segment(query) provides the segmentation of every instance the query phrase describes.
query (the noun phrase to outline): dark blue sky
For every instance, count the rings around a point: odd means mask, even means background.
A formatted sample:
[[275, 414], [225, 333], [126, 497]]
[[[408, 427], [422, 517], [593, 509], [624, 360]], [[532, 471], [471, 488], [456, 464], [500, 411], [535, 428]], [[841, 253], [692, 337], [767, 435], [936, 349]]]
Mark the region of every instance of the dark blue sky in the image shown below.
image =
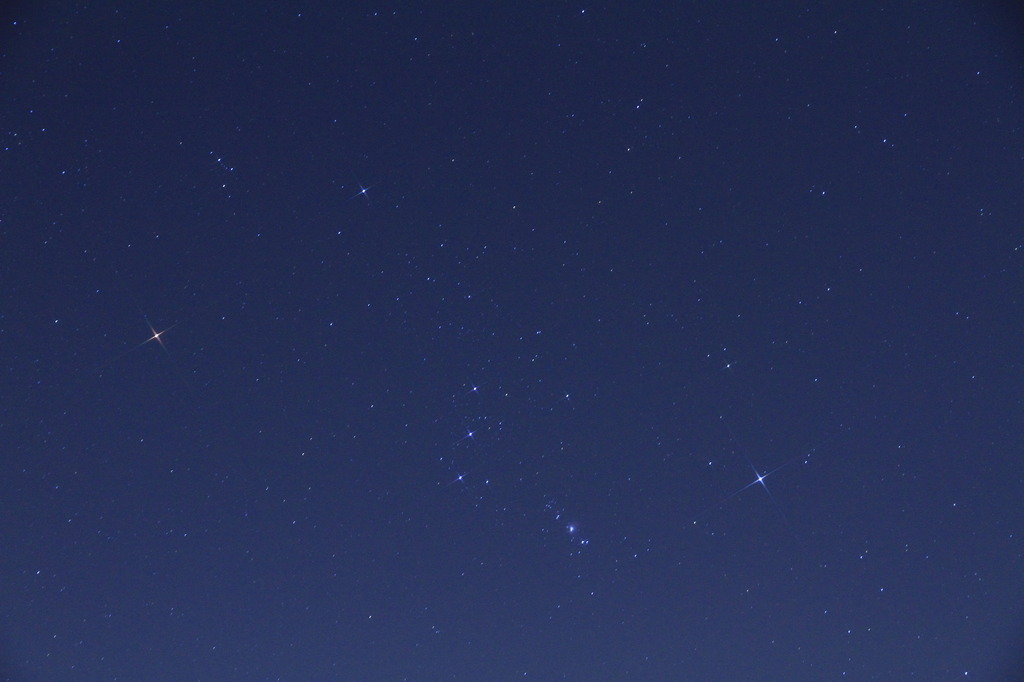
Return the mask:
[[0, 502], [0, 667], [8, 680], [780, 680], [1012, 680], [1024, 662], [1024, 506], [1024, 365], [1024, 57], [1019, 16], [988, 4], [960, 2], [769, 6], [763, 3], [513, 4], [214, 3], [217, 7], [67, 2], [8, 10], [0, 36]]

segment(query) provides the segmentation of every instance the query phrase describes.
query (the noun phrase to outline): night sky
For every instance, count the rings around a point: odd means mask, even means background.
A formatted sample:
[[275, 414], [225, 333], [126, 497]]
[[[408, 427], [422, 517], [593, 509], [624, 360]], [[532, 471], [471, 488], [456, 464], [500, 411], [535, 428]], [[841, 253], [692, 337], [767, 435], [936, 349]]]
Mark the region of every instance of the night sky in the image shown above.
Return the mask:
[[3, 680], [37, 681], [770, 680], [1016, 680], [1024, 662], [1024, 45], [1019, 15], [979, 3], [555, 3], [27, 3], [4, 14], [0, 45], [0, 659]]

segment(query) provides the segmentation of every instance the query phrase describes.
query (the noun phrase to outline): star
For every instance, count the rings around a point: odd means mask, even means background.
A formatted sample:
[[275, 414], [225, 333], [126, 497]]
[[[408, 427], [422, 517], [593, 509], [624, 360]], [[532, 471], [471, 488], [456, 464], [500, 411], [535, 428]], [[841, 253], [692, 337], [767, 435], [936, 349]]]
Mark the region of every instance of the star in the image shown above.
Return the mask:
[[144, 344], [153, 341], [157, 341], [166, 353], [166, 347], [161, 337], [168, 329], [163, 330], [158, 332], [147, 319], [146, 322], [149, 327], [152, 335], [142, 343]]
[[475, 440], [475, 436], [476, 432], [473, 430], [467, 429], [466, 434], [457, 440], [456, 444], [460, 443], [465, 440], [469, 439], [470, 440]]
[[146, 324], [149, 329], [150, 335], [143, 340], [123, 351], [114, 355], [105, 361], [97, 364], [87, 371], [90, 373], [97, 373], [105, 370], [142, 347], [151, 342], [156, 341], [168, 356], [170, 356], [163, 339], [163, 335], [178, 325], [180, 322], [159, 331], [146, 319]]
[[163, 335], [177, 326], [180, 322], [174, 324], [164, 329], [159, 331], [146, 319], [146, 324], [149, 328], [151, 335], [132, 349], [133, 350], [151, 342], [156, 341], [164, 352], [169, 355], [169, 352], [164, 342]]
[[734, 497], [751, 487], [760, 484], [778, 510], [788, 526], [789, 522], [768, 486], [767, 487], [766, 479], [785, 467], [799, 459], [806, 458], [806, 455], [790, 459], [774, 469], [765, 473], [760, 473], [748, 458], [744, 456], [754, 475], [754, 479], [725, 497], [715, 504], [708, 507], [701, 512], [693, 519], [692, 523], [696, 525], [701, 518], [711, 511], [719, 508]]
[[356, 180], [356, 184], [359, 188], [359, 191], [349, 197], [349, 201], [356, 199], [360, 197], [364, 197], [369, 204], [369, 198], [368, 193], [375, 185], [364, 186], [357, 178]]

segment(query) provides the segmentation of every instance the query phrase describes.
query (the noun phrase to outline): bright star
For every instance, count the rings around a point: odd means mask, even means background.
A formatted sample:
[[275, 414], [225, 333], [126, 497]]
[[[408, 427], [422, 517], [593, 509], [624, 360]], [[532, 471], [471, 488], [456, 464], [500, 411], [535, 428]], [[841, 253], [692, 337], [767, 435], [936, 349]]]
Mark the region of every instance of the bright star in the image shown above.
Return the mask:
[[161, 337], [167, 330], [157, 332], [156, 330], [147, 319], [147, 326], [149, 326], [151, 332], [151, 336], [145, 341], [142, 343], [147, 343], [156, 340], [166, 352], [166, 346], [165, 346]]
[[763, 474], [759, 472], [745, 455], [744, 456], [747, 462], [754, 474], [754, 479], [745, 485], [739, 488], [715, 504], [708, 507], [698, 514], [693, 520], [694, 526], [704, 516], [711, 511], [719, 508], [734, 497], [751, 487], [760, 484], [778, 510], [788, 526], [789, 522], [768, 486], [767, 487], [766, 479], [785, 467], [800, 459], [805, 459], [808, 455], [803, 455], [789, 460], [776, 468]]
[[365, 186], [356, 178], [356, 183], [359, 188], [359, 191], [349, 197], [349, 200], [355, 199], [360, 197], [364, 197], [369, 204], [369, 199], [368, 192], [376, 185], [371, 185]]

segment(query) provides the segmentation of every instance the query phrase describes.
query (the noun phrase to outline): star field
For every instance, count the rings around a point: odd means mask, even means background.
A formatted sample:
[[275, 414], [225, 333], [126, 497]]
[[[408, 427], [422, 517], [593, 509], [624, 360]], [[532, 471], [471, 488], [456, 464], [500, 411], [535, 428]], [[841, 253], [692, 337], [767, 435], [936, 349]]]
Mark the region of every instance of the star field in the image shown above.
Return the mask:
[[1024, 672], [1022, 365], [1024, 257], [1024, 47], [1019, 14], [988, 3], [813, 5], [554, 4], [509, 7], [322, 3], [146, 7], [113, 3], [24, 6], [5, 13], [0, 51], [0, 220], [3, 254], [0, 569], [0, 678], [10, 680], [1015, 680]]

